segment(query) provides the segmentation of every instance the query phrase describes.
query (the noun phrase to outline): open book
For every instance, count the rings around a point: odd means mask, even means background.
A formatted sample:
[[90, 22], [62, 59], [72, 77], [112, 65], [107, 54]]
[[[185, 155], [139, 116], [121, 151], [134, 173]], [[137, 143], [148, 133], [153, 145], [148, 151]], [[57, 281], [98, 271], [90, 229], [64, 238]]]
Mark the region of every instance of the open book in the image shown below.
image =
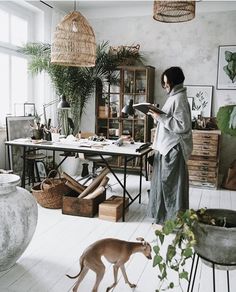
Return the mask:
[[133, 108], [138, 110], [144, 113], [145, 114], [147, 114], [149, 110], [151, 110], [157, 113], [161, 114], [165, 114], [165, 112], [164, 112], [158, 108], [154, 105], [150, 103], [139, 103], [137, 104], [133, 104]]

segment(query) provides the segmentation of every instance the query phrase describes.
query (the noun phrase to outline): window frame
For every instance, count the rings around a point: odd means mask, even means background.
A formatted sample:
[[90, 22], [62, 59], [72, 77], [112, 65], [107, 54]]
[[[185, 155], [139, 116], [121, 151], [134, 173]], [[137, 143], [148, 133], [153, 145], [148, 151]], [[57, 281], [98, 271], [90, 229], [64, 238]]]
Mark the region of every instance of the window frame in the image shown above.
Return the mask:
[[[0, 2], [0, 9], [11, 15], [24, 19], [27, 23], [27, 42], [33, 41], [33, 33], [35, 30], [35, 17], [34, 11], [28, 8], [23, 7], [13, 2], [7, 1]], [[11, 90], [12, 78], [11, 74], [12, 70], [11, 65], [11, 60], [13, 56], [22, 58], [27, 61], [28, 57], [18, 51], [20, 47], [12, 44], [10, 42], [6, 42], [0, 41], [0, 52], [7, 55], [10, 58], [9, 63], [9, 99], [8, 108], [9, 114], [14, 115], [14, 103]], [[26, 98], [24, 102], [34, 102], [33, 94], [34, 94], [33, 88], [33, 84], [34, 80], [30, 74], [27, 74], [27, 94]], [[4, 118], [0, 123], [4, 128]], [[9, 27], [9, 35], [11, 32], [11, 27]]]

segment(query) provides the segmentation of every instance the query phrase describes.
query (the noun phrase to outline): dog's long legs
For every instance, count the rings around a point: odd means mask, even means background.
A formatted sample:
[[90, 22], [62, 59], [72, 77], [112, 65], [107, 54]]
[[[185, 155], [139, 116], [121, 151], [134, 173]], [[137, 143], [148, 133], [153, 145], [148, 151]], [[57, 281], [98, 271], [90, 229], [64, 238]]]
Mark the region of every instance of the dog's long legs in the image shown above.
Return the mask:
[[89, 269], [88, 268], [84, 266], [81, 271], [79, 275], [78, 279], [73, 289], [73, 292], [77, 292], [78, 288], [79, 285], [84, 278], [87, 273]]
[[96, 281], [94, 286], [92, 292], [97, 292], [98, 288], [98, 287], [100, 283], [103, 278], [105, 271], [105, 266], [101, 261], [101, 264], [100, 262], [98, 266], [98, 264], [94, 267], [90, 266], [90, 270], [91, 268], [96, 274]]
[[114, 282], [111, 286], [107, 287], [106, 292], [108, 292], [114, 287], [117, 285], [117, 281], [118, 271], [119, 267], [118, 266], [114, 264], [113, 267], [114, 281]]
[[135, 288], [136, 286], [136, 284], [133, 284], [129, 282], [126, 272], [124, 264], [120, 266], [123, 276], [125, 280], [125, 284], [126, 282], [131, 288]]

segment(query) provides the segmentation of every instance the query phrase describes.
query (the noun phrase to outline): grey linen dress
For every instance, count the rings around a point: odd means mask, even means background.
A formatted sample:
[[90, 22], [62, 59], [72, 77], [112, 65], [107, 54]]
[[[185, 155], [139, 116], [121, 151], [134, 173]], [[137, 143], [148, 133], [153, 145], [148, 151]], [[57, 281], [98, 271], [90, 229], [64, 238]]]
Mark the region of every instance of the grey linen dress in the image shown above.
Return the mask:
[[149, 200], [147, 211], [147, 215], [155, 219], [155, 222], [162, 225], [166, 220], [174, 218], [177, 212], [189, 208], [189, 179], [188, 174], [187, 161], [192, 151], [192, 140], [191, 117], [190, 110], [186, 95], [186, 90], [181, 83], [173, 88], [162, 110], [167, 114], [158, 117], [158, 124], [153, 145], [155, 152]]

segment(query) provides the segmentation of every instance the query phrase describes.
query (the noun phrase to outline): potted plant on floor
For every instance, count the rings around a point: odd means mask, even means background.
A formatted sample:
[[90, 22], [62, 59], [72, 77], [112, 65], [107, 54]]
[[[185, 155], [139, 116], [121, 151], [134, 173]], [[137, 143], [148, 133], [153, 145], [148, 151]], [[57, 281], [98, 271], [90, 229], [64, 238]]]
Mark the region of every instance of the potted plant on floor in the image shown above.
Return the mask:
[[[189, 275], [186, 264], [192, 257], [195, 251], [200, 257], [206, 258], [208, 262], [213, 262], [226, 266], [230, 264], [236, 265], [236, 211], [223, 209], [202, 209], [195, 211], [191, 209], [184, 212], [179, 212], [175, 219], [166, 221], [163, 227], [159, 230], [154, 231], [157, 237], [156, 244], [153, 249], [155, 253], [153, 262], [153, 266], [158, 268], [158, 276], [160, 283], [157, 292], [172, 289], [177, 285], [173, 281], [168, 281], [168, 274], [171, 270], [177, 272], [178, 280], [178, 285], [183, 292], [181, 281], [184, 279], [188, 281]], [[169, 244], [165, 245], [168, 237]]]

